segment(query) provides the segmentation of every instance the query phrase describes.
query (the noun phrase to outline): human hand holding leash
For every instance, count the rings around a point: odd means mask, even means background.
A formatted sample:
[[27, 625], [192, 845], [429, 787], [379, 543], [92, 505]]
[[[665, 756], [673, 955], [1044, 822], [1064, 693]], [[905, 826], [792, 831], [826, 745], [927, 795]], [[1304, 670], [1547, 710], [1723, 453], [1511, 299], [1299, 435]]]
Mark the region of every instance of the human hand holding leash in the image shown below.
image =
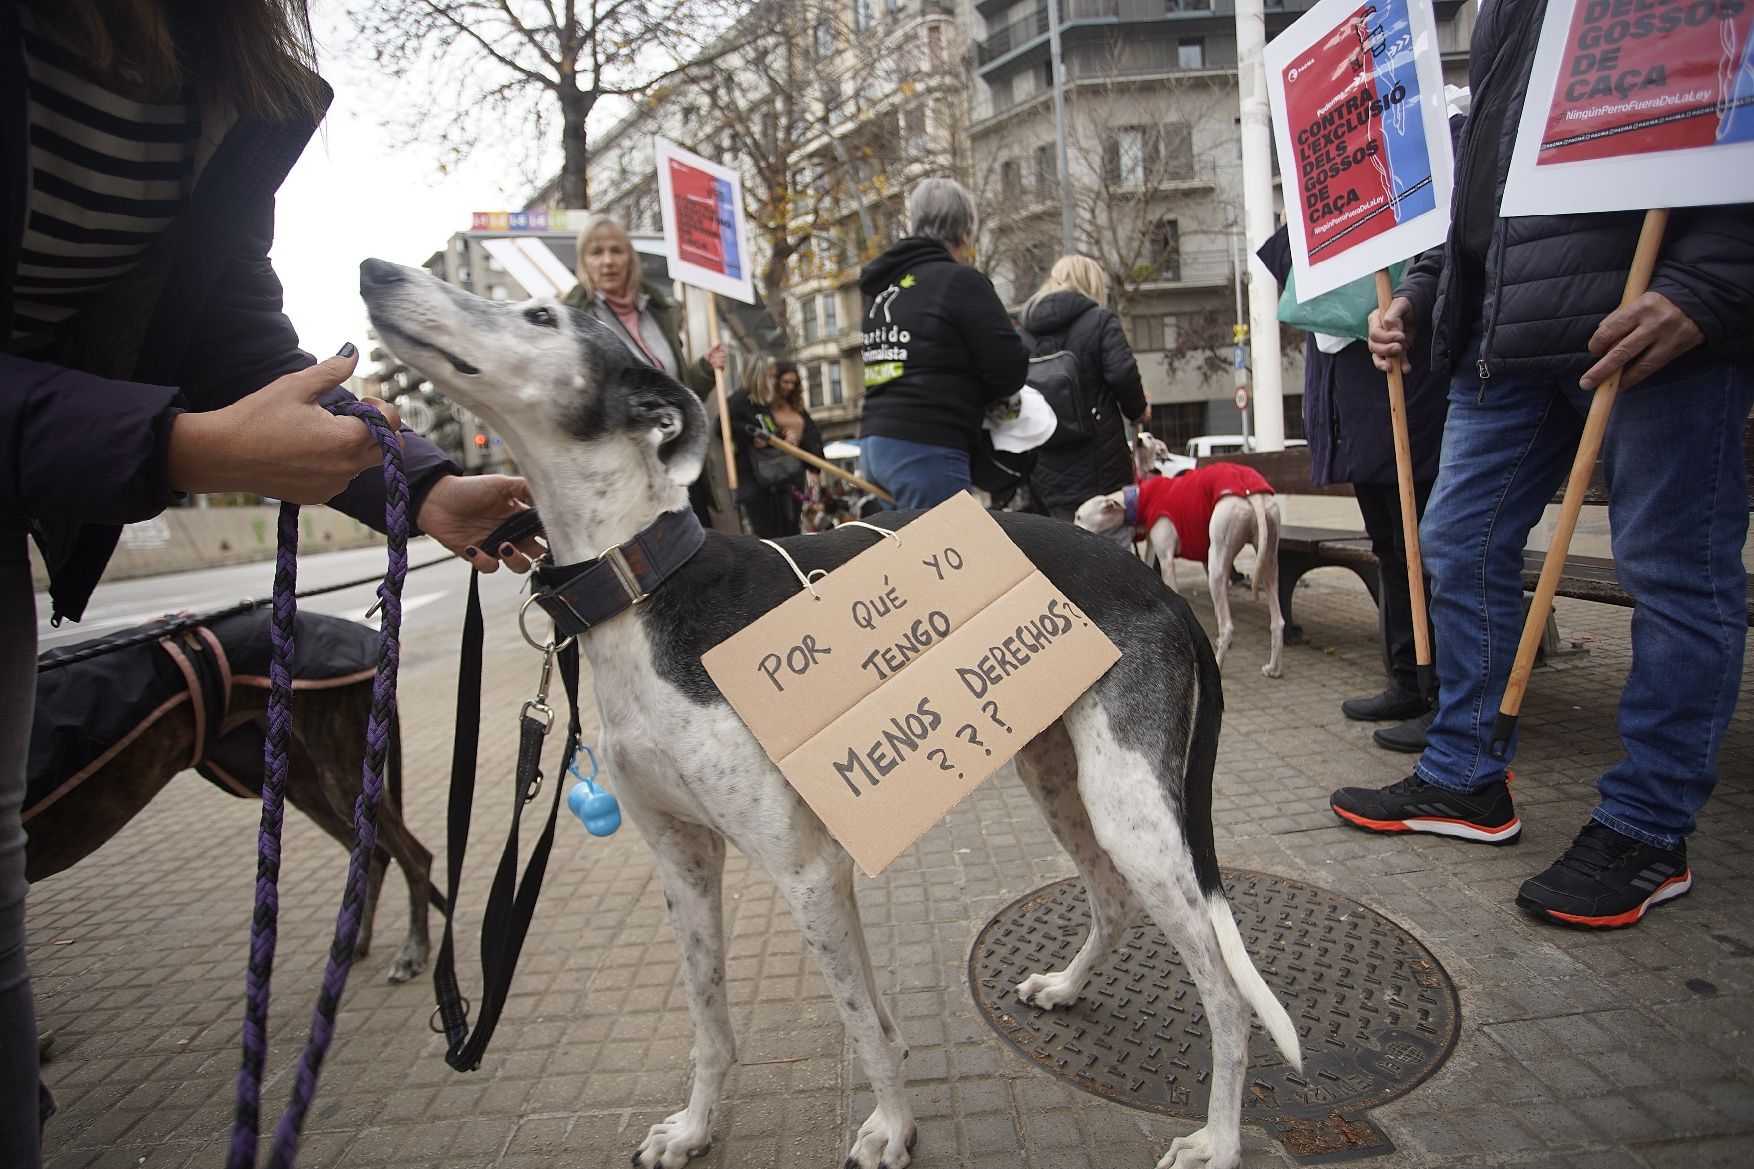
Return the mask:
[[502, 475], [476, 476], [446, 476], [432, 485], [415, 520], [419, 528], [483, 573], [495, 572], [502, 561], [515, 572], [526, 573], [545, 550], [535, 536], [491, 549], [478, 546], [485, 537], [514, 514], [533, 505], [527, 482], [521, 477]]
[[1391, 371], [1393, 361], [1400, 360], [1401, 373], [1411, 372], [1412, 366], [1406, 355], [1415, 335], [1412, 306], [1408, 298], [1396, 297], [1390, 303], [1386, 311], [1379, 309], [1372, 310], [1368, 319], [1368, 345], [1374, 365], [1381, 371], [1387, 373]]
[[1604, 318], [1589, 341], [1589, 351], [1600, 359], [1580, 378], [1581, 389], [1594, 390], [1616, 370], [1622, 370], [1621, 389], [1628, 388], [1654, 373], [1685, 352], [1703, 343], [1703, 331], [1684, 313], [1662, 294], [1648, 291]]
[[[317, 399], [349, 377], [357, 364], [357, 350], [349, 343], [336, 356], [280, 378], [231, 405], [210, 412], [181, 414], [172, 422], [167, 455], [167, 478], [171, 489], [182, 492], [248, 491], [299, 504], [321, 504], [340, 493], [359, 472], [380, 465], [383, 455], [376, 441], [362, 421], [334, 415]], [[367, 397], [394, 429], [400, 425], [398, 412], [386, 402]]]

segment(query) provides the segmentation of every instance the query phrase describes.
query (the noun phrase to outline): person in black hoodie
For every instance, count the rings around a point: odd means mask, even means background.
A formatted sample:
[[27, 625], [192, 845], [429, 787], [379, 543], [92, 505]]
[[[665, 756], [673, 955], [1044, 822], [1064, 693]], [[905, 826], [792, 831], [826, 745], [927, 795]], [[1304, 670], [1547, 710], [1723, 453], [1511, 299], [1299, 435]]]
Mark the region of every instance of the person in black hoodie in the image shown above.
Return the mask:
[[[1095, 431], [1089, 438], [1040, 449], [1030, 481], [1033, 497], [1055, 518], [1071, 521], [1078, 506], [1088, 499], [1130, 486], [1136, 475], [1122, 419], [1143, 427], [1151, 417], [1137, 364], [1116, 314], [1102, 305], [1107, 297], [1107, 280], [1099, 264], [1088, 257], [1072, 253], [1056, 260], [1041, 288], [1025, 303], [1021, 319], [1024, 343], [1036, 358], [1063, 350], [1072, 353], [1078, 362], [1080, 389], [1095, 415]], [[1132, 531], [1124, 524], [1112, 531], [1130, 545]]]
[[1017, 393], [1027, 376], [1028, 355], [992, 285], [983, 275], [962, 263], [979, 223], [972, 195], [954, 180], [934, 178], [921, 181], [906, 200], [910, 234], [865, 266], [859, 283], [868, 303], [863, 320], [864, 399], [861, 420], [862, 465], [868, 477], [891, 492], [902, 508], [931, 508], [970, 486], [970, 455], [977, 445], [984, 412], [989, 402]]

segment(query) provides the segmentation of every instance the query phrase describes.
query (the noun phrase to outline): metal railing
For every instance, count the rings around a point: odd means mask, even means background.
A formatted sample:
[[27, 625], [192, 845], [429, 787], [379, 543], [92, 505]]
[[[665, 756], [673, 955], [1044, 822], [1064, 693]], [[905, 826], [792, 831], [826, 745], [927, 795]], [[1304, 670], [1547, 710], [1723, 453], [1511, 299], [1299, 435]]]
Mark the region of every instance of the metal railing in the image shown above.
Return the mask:
[[996, 32], [986, 40], [976, 43], [977, 64], [984, 65], [1047, 35], [1049, 27], [1049, 15], [1045, 4], [1029, 15]]

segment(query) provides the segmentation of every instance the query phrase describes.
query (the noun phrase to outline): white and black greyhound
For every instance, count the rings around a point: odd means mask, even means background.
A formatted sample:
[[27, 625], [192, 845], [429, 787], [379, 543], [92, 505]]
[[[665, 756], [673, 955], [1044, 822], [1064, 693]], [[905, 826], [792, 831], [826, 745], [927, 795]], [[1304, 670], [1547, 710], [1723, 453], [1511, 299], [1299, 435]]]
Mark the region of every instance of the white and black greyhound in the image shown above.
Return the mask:
[[[701, 666], [701, 654], [795, 594], [799, 581], [782, 557], [753, 539], [707, 532], [701, 549], [641, 605], [584, 632], [608, 765], [626, 814], [654, 850], [680, 951], [695, 1031], [692, 1089], [686, 1107], [653, 1126], [631, 1160], [644, 1169], [674, 1169], [709, 1147], [715, 1104], [735, 1056], [725, 978], [721, 880], [727, 839], [763, 867], [784, 897], [827, 981], [875, 1096], [876, 1108], [853, 1137], [847, 1167], [904, 1169], [916, 1131], [904, 1083], [905, 1042], [876, 985], [855, 902], [853, 862], [769, 759]], [[1240, 1163], [1240, 1109], [1252, 1009], [1288, 1062], [1302, 1066], [1297, 1031], [1249, 959], [1222, 890], [1212, 836], [1211, 790], [1222, 708], [1221, 682], [1208, 641], [1187, 606], [1139, 561], [1102, 538], [1042, 517], [1001, 512], [996, 519], [1029, 559], [1123, 650], [1123, 657], [1058, 720], [1019, 752], [1015, 766], [1084, 880], [1095, 920], [1090, 937], [1066, 970], [1032, 974], [1017, 987], [1018, 998], [1046, 1009], [1069, 1004], [1142, 911], [1176, 941], [1209, 1018], [1215, 1056], [1207, 1126], [1173, 1142], [1158, 1169], [1231, 1169]], [[617, 547], [667, 514], [687, 508], [686, 487], [701, 471], [709, 433], [697, 396], [639, 360], [602, 324], [549, 298], [511, 304], [477, 298], [418, 270], [369, 259], [361, 265], [361, 289], [377, 332], [396, 356], [494, 427], [513, 451], [540, 508], [553, 561], [571, 565]], [[803, 570], [834, 569], [882, 537], [868, 530], [845, 528], [780, 542]], [[915, 513], [888, 513], [877, 522], [900, 527]]]

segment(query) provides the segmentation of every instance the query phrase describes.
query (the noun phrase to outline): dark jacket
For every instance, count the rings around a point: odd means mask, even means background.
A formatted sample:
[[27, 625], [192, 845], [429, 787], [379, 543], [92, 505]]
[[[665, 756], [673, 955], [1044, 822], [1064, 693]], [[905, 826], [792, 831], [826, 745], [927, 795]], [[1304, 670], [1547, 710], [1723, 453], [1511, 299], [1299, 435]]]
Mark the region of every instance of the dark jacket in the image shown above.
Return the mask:
[[[740, 502], [761, 494], [766, 490], [756, 482], [753, 466], [753, 438], [759, 434], [777, 434], [779, 429], [770, 412], [758, 406], [742, 391], [737, 391], [727, 399], [739, 485], [734, 497]], [[806, 410], [799, 409], [804, 425], [801, 440], [795, 445], [819, 457], [824, 457], [823, 442], [820, 429]]]
[[[1470, 60], [1471, 112], [1458, 152], [1449, 246], [1427, 254], [1409, 269], [1396, 293], [1412, 302], [1418, 330], [1429, 333], [1433, 366], [1449, 370], [1476, 329], [1483, 335], [1478, 368], [1485, 377], [1498, 370], [1529, 370], [1574, 377], [1594, 362], [1586, 344], [1603, 317], [1618, 306], [1642, 220], [1640, 211], [1508, 219], [1497, 218], [1540, 27], [1544, 0], [1498, 0], [1483, 7], [1473, 33]], [[1649, 289], [1668, 298], [1703, 331], [1704, 345], [1684, 356], [1685, 361], [1754, 355], [1754, 206], [1744, 204], [1675, 209]], [[1483, 255], [1483, 286], [1471, 294], [1461, 287], [1458, 240], [1488, 240]]]
[[1071, 352], [1078, 362], [1079, 380], [1085, 399], [1096, 411], [1095, 433], [1086, 440], [1040, 450], [1030, 480], [1033, 495], [1045, 507], [1075, 507], [1095, 495], [1105, 494], [1133, 483], [1135, 474], [1122, 419], [1138, 420], [1147, 406], [1138, 367], [1116, 314], [1079, 292], [1067, 290], [1049, 294], [1031, 308], [1023, 322], [1025, 345], [1035, 357], [1063, 350]]
[[[1340, 483], [1388, 485], [1398, 483], [1386, 375], [1373, 366], [1366, 343], [1355, 341], [1337, 354], [1322, 353], [1311, 334], [1306, 341], [1303, 409], [1313, 485]], [[1443, 428], [1447, 414], [1448, 377], [1432, 369], [1425, 347], [1415, 346], [1411, 357], [1414, 369], [1403, 378], [1415, 482], [1431, 482], [1436, 478]], [[1293, 264], [1287, 230], [1283, 225], [1256, 254], [1283, 287]]]
[[[207, 163], [181, 216], [149, 249], [137, 267], [99, 292], [57, 331], [51, 360], [29, 360], [0, 353], [0, 521], [27, 523], [43, 552], [56, 616], [79, 619], [125, 524], [152, 517], [173, 501], [167, 478], [167, 439], [177, 413], [218, 409], [316, 360], [299, 349], [297, 335], [282, 311], [282, 290], [267, 257], [273, 235], [273, 195], [315, 130], [315, 118], [282, 125], [246, 116], [237, 121]], [[11, 337], [14, 278], [27, 208], [26, 91], [17, 5], [0, 5], [0, 119], [5, 119], [0, 156], [0, 338]], [[434, 445], [404, 429], [404, 449], [415, 514], [435, 480], [458, 470]], [[385, 520], [381, 473], [363, 472], [331, 505], [381, 531]], [[337, 388], [324, 401], [348, 398]]]
[[986, 404], [1019, 391], [1027, 375], [1028, 355], [990, 281], [974, 269], [955, 261], [943, 244], [928, 239], [904, 238], [863, 268], [859, 285], [867, 304], [863, 322], [864, 398], [860, 433], [973, 451], [977, 443]]
[[[703, 356], [690, 364], [680, 338], [681, 306], [656, 284], [646, 283], [641, 287], [647, 299], [645, 310], [656, 322], [677, 360], [680, 380], [704, 399], [715, 389], [715, 372]], [[562, 298], [564, 302], [594, 317], [609, 327], [618, 337], [628, 338], [628, 331], [619, 318], [596, 297], [587, 295], [582, 285], [577, 285]]]

